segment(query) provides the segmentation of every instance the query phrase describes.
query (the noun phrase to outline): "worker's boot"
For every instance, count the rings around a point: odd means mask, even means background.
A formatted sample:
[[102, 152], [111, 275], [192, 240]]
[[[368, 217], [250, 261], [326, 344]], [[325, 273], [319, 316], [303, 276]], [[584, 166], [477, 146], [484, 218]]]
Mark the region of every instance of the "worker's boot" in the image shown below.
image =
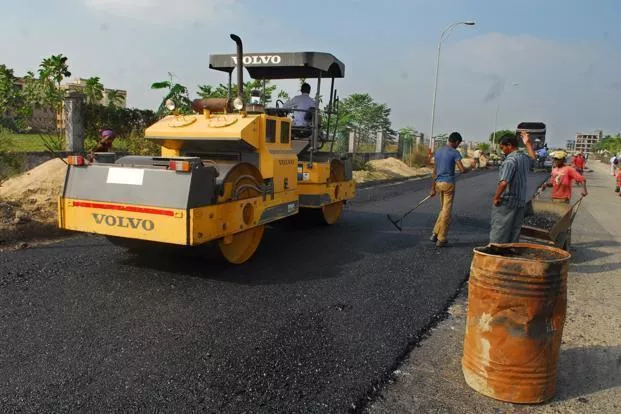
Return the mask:
[[432, 234], [432, 235], [429, 240], [435, 243], [436, 241], [437, 243], [438, 237], [437, 239], [437, 234]]
[[448, 241], [449, 240], [437, 240], [436, 245], [436, 247], [443, 247], [447, 245]]

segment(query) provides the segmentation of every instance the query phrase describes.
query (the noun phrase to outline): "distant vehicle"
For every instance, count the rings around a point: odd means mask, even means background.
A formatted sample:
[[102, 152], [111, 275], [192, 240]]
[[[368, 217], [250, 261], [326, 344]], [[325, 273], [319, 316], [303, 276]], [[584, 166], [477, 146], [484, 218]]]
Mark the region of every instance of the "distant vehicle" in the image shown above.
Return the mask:
[[521, 131], [526, 131], [530, 135], [533, 145], [533, 149], [536, 151], [544, 147], [546, 143], [546, 125], [541, 122], [522, 122], [517, 125], [517, 130], [518, 136]]

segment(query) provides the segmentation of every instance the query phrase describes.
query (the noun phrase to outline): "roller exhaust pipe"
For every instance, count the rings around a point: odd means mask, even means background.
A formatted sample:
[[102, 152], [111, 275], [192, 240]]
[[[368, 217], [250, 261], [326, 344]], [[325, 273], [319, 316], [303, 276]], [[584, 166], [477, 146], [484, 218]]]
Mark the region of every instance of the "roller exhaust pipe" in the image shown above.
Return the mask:
[[238, 90], [237, 97], [243, 100], [243, 50], [242, 41], [240, 37], [234, 34], [230, 34], [231, 39], [236, 42], [237, 48], [237, 82]]

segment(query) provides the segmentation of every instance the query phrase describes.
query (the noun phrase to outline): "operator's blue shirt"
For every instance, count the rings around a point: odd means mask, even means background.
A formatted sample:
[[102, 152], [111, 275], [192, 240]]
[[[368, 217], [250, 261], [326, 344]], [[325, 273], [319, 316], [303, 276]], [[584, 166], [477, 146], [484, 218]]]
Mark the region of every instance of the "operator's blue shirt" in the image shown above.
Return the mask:
[[455, 182], [455, 171], [456, 161], [462, 160], [461, 154], [456, 149], [446, 146], [437, 150], [434, 155], [436, 170], [436, 182], [444, 182], [454, 184]]

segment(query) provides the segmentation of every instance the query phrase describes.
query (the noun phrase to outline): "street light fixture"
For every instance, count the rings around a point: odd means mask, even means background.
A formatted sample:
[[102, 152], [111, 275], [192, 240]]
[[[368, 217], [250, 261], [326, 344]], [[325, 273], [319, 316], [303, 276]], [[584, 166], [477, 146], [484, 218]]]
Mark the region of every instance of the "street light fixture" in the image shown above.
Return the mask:
[[439, 67], [440, 59], [441, 45], [447, 33], [455, 27], [461, 24], [469, 26], [474, 26], [476, 22], [472, 21], [465, 21], [461, 22], [457, 22], [450, 25], [442, 32], [438, 45], [437, 57], [435, 77], [435, 81], [433, 101], [431, 126], [430, 143], [431, 151], [434, 152], [434, 146], [435, 142], [433, 132], [434, 134], [435, 113], [436, 99], [438, 80]]

